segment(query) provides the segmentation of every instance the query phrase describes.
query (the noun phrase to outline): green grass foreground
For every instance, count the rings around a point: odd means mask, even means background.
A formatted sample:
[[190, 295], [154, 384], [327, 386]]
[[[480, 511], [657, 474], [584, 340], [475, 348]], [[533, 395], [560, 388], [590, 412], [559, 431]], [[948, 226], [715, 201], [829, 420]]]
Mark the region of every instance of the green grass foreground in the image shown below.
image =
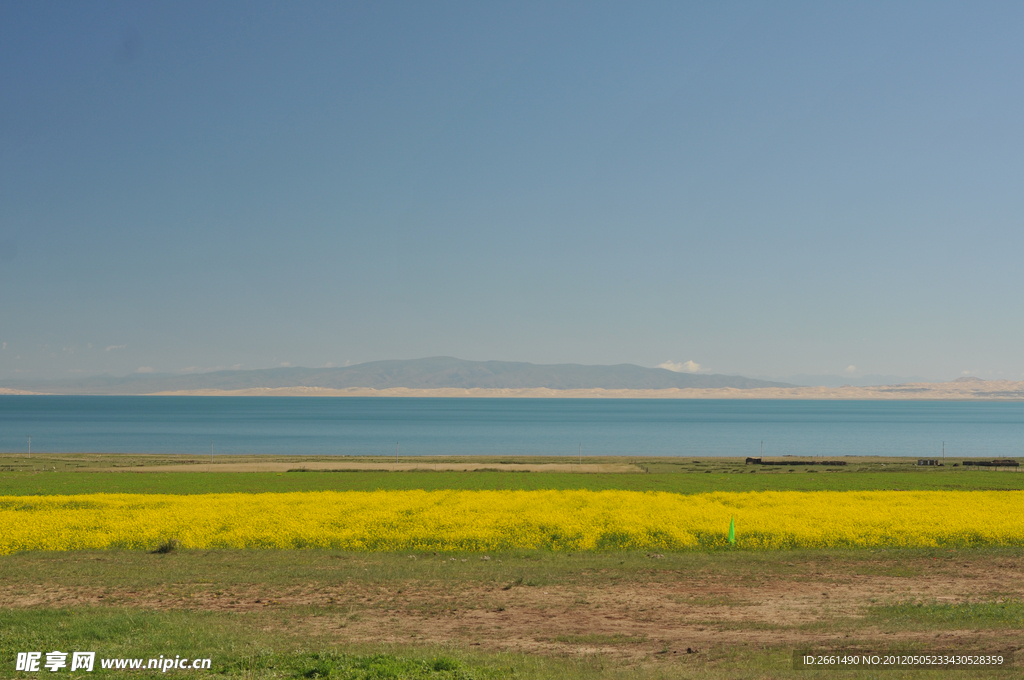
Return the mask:
[[[405, 646], [299, 648], [288, 651], [272, 651], [281, 644], [271, 635], [262, 635], [249, 622], [235, 617], [187, 612], [174, 615], [131, 611], [80, 610], [66, 611], [0, 613], [0, 624], [9, 631], [0, 644], [0, 658], [11, 659], [16, 651], [40, 646], [23, 631], [48, 630], [62, 621], [66, 630], [61, 636], [44, 636], [56, 648], [97, 650], [97, 658], [135, 657], [142, 648], [185, 650], [196, 657], [217, 659], [210, 671], [171, 671], [165, 674], [150, 670], [108, 670], [51, 676], [75, 678], [97, 677], [112, 680], [133, 680], [140, 677], [184, 677], [201, 679], [282, 680], [650, 680], [707, 679], [756, 680], [768, 678], [851, 679], [880, 678], [878, 671], [848, 670], [792, 670], [792, 653], [786, 649], [722, 650], [686, 666], [631, 666], [605, 656], [565, 657], [543, 657], [514, 653], [473, 652], [447, 647], [428, 648]], [[894, 674], [892, 678], [922, 677], [958, 680], [1019, 677], [1015, 670], [989, 671], [969, 670], [917, 671], [912, 675]], [[42, 677], [41, 673], [14, 672], [3, 676], [20, 680]]]
[[[362, 620], [442, 621], [456, 612], [477, 612], [516, 607], [517, 592], [539, 596], [558, 588], [595, 594], [627, 583], [643, 588], [695, 580], [738, 585], [754, 594], [757, 588], [815, 580], [846, 582], [868, 575], [884, 575], [898, 586], [935, 575], [947, 577], [961, 573], [969, 560], [988, 570], [1021, 559], [1021, 550], [995, 549], [972, 551], [924, 550], [884, 551], [796, 551], [774, 554], [665, 554], [655, 560], [643, 553], [609, 554], [500, 553], [487, 561], [432, 555], [358, 554], [320, 551], [298, 554], [287, 551], [178, 551], [161, 555], [114, 551], [55, 554], [25, 553], [0, 559], [5, 599], [30, 598], [53, 589], [50, 603], [0, 607], [0, 677], [39, 678], [43, 673], [14, 673], [13, 660], [18, 651], [95, 651], [100, 658], [150, 658], [180, 654], [214, 660], [210, 671], [170, 671], [166, 677], [284, 680], [311, 678], [343, 680], [666, 680], [670, 678], [878, 678], [877, 671], [792, 670], [793, 643], [713, 644], [694, 654], [641, 634], [572, 633], [551, 636], [563, 652], [545, 655], [471, 646], [471, 630], [447, 644], [407, 642], [340, 642]], [[724, 631], [818, 640], [831, 634], [831, 645], [909, 652], [931, 648], [927, 640], [894, 637], [905, 631], [989, 631], [967, 645], [1002, 644], [1024, 626], [1022, 603], [1014, 597], [962, 604], [892, 601], [866, 605], [859, 617], [825, 612], [815, 624], [780, 621], [772, 626], [715, 617], [750, 607], [741, 592], [732, 597], [702, 596], [688, 600], [689, 606], [708, 611], [703, 626]], [[918, 674], [946, 678], [1016, 677], [1015, 671], [956, 670]], [[152, 672], [97, 670], [90, 674], [52, 676], [119, 680], [151, 676]], [[261, 601], [266, 605], [237, 611], [218, 609], [218, 599]], [[412, 602], [402, 601], [403, 590], [427, 589], [431, 595]], [[575, 601], [574, 611], [601, 613], [595, 602]], [[647, 650], [642, 654], [624, 655], [606, 650]], [[93, 601], [66, 604], [83, 593]], [[848, 633], [838, 644], [836, 631]], [[607, 651], [586, 651], [597, 644]]]
[[[716, 677], [705, 673], [680, 675], [678, 668], [633, 668], [604, 657], [574, 658], [548, 658], [515, 653], [475, 652], [448, 647], [418, 647], [407, 645], [349, 646], [343, 649], [318, 643], [297, 644], [283, 635], [262, 632], [253, 618], [203, 612], [160, 613], [123, 610], [66, 610], [0, 612], [0, 625], [6, 632], [0, 643], [3, 676], [22, 680], [41, 677], [45, 671], [34, 673], [12, 671], [15, 652], [27, 649], [95, 650], [98, 658], [142, 658], [168, 650], [187, 650], [193, 657], [214, 659], [211, 671], [171, 671], [165, 674], [149, 670], [107, 670], [51, 676], [76, 678], [97, 677], [112, 680], [125, 680], [143, 677], [184, 677], [208, 680], [219, 678], [254, 680], [664, 680], [683, 677]], [[781, 651], [721, 657], [722, 677], [754, 679], [788, 667], [791, 658]], [[825, 677], [812, 671], [808, 677]]]
[[[97, 659], [92, 673], [75, 674], [71, 677], [135, 678], [154, 674], [149, 670], [116, 670], [100, 668], [100, 659], [131, 658], [145, 659], [185, 653], [188, 657], [214, 659], [210, 671], [171, 671], [171, 677], [184, 675], [193, 678], [322, 678], [362, 680], [458, 680], [539, 677], [525, 658], [497, 655], [473, 658], [450, 650], [398, 648], [344, 652], [314, 644], [315, 650], [299, 648], [284, 635], [262, 632], [257, 618], [210, 612], [179, 611], [159, 612], [124, 609], [80, 608], [76, 609], [0, 611], [0, 657], [4, 662], [3, 677], [25, 678], [38, 677], [40, 673], [19, 672], [7, 673], [14, 665], [6, 663], [22, 650], [69, 650], [96, 651]], [[290, 651], [273, 651], [288, 646]]]

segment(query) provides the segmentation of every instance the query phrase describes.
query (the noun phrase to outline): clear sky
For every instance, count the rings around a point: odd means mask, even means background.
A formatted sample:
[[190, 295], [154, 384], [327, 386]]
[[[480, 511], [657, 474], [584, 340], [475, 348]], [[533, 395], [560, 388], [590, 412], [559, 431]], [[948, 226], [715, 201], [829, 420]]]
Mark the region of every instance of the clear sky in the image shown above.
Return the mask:
[[437, 355], [537, 362], [674, 364], [696, 370], [764, 376], [800, 373], [917, 375], [943, 380], [965, 374], [1024, 379], [1024, 39], [1023, 3], [495, 3], [187, 2], [2, 2], [0, 12], [0, 378], [62, 378], [100, 373], [183, 372], [227, 367], [318, 366]]

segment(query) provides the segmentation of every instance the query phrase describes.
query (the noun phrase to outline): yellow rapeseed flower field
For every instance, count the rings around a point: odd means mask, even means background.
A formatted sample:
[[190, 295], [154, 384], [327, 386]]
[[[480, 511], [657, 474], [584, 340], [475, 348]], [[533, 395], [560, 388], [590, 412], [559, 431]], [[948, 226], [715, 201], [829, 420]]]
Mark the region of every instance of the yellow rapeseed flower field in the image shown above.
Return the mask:
[[100, 494], [69, 496], [0, 496], [0, 554], [31, 550], [150, 549], [172, 537], [184, 548], [324, 548], [360, 551], [496, 551], [513, 549], [586, 550], [686, 550], [726, 546], [730, 517], [735, 517], [737, 548], [759, 550], [801, 547], [950, 546], [1024, 545], [1024, 491], [725, 492], [689, 495], [658, 492], [600, 491], [470, 491], [461, 490], [177, 495]]

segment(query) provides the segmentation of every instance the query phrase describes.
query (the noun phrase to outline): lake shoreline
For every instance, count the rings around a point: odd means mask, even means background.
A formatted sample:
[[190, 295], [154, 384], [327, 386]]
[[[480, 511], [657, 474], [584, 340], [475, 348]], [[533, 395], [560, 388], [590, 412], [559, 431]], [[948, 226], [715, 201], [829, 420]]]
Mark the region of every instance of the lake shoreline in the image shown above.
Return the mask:
[[[168, 391], [128, 396], [284, 397], [476, 398], [485, 399], [690, 399], [776, 400], [923, 401], [1024, 401], [1024, 381], [993, 381], [974, 380], [937, 383], [915, 383], [862, 387], [853, 386], [829, 387], [707, 388], [620, 389], [591, 388], [583, 389], [523, 388], [409, 388], [399, 387], [383, 389], [353, 387], [337, 389], [313, 386], [261, 387], [233, 390], [208, 389]], [[80, 396], [57, 392], [49, 393], [0, 388], [0, 395], [19, 396], [43, 395]]]

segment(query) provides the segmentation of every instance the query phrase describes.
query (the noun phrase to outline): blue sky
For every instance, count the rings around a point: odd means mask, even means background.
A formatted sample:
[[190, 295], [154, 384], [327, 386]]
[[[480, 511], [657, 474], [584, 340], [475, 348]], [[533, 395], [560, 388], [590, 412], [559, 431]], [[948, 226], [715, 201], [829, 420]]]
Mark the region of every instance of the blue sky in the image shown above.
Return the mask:
[[676, 364], [696, 370], [753, 375], [882, 374], [1023, 379], [1024, 125], [1024, 5], [1016, 3], [507, 3], [52, 3], [0, 4], [0, 378], [62, 378], [100, 373], [185, 372], [227, 367], [318, 366], [437, 355], [537, 362]]

